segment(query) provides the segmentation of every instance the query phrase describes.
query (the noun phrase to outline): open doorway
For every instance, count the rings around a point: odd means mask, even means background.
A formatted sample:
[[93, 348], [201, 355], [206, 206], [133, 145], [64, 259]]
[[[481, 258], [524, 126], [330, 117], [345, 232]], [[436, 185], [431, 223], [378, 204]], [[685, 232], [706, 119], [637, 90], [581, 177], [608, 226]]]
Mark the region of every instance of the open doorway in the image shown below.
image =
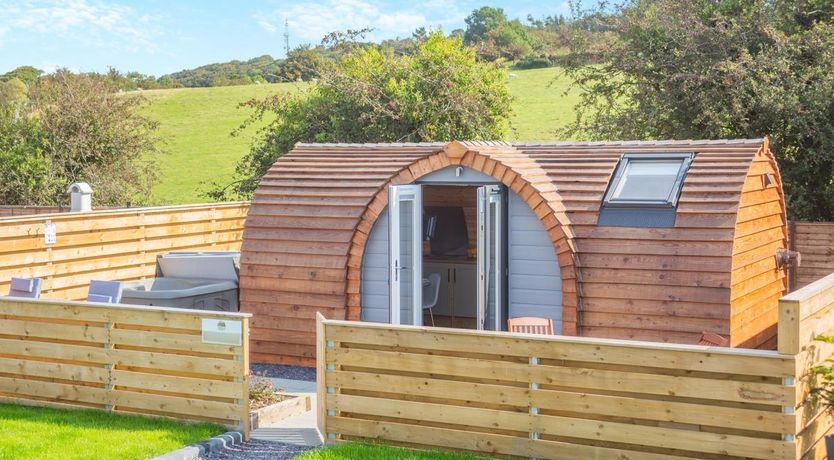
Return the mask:
[[507, 292], [506, 288], [507, 268], [507, 197], [506, 188], [499, 184], [479, 185], [468, 183], [425, 183], [402, 186], [392, 186], [389, 193], [391, 214], [389, 223], [390, 317], [392, 323], [475, 329], [504, 330], [507, 314]]

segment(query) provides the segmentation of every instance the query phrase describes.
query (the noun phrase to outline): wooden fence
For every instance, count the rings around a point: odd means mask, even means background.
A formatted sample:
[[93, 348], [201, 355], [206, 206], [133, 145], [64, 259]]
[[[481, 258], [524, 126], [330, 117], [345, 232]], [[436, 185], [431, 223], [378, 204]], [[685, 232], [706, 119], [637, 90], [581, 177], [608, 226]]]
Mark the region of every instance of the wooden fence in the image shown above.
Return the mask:
[[[0, 402], [12, 402], [30, 405], [79, 406], [122, 412], [216, 422], [248, 433], [248, 320], [251, 315], [153, 307], [93, 304], [84, 302], [17, 299], [0, 297]], [[221, 338], [205, 328], [222, 321], [227, 334]]]
[[737, 349], [589, 338], [554, 337], [327, 320], [318, 317], [319, 427], [329, 442], [359, 439], [378, 439], [411, 446], [457, 449], [513, 456], [567, 459], [658, 459], [662, 458], [755, 459], [821, 458], [823, 451], [822, 435], [831, 431], [832, 419], [809, 394], [813, 381], [807, 370], [833, 352], [832, 346], [813, 341], [813, 337], [834, 327], [834, 274], [784, 298], [780, 305], [779, 351]]
[[820, 278], [834, 272], [834, 223], [790, 222], [791, 248], [801, 253], [801, 265], [793, 270], [792, 289], [803, 287]]
[[[248, 206], [247, 201], [222, 204], [211, 204], [96, 211], [88, 213], [63, 213], [0, 219], [0, 294], [7, 292], [11, 276], [44, 278], [44, 297], [74, 300], [86, 298], [87, 287], [91, 279], [130, 281], [154, 276], [157, 254], [179, 250], [239, 250], [242, 240], [242, 230]], [[46, 244], [45, 231], [50, 224], [55, 227], [56, 239], [55, 244]]]
[[65, 212], [70, 209], [67, 207], [61, 208], [57, 206], [22, 206], [0, 205], [0, 218], [16, 216], [27, 216], [41, 214]]

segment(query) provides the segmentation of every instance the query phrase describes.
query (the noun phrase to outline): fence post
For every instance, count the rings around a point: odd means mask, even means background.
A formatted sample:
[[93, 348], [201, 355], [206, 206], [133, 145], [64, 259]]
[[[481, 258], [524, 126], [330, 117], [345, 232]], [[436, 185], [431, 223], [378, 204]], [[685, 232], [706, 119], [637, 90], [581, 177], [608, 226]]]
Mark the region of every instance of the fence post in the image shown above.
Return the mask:
[[[105, 404], [105, 411], [112, 412], [114, 407], [113, 400], [113, 376], [113, 356], [109, 352], [108, 359], [111, 362], [105, 363], [104, 367], [107, 371], [108, 382], [104, 385], [107, 392], [107, 400], [108, 404]], [[103, 347], [108, 351], [113, 350], [112, 333], [113, 324], [108, 313], [108, 321], [104, 322], [103, 326], [106, 332], [106, 340]]]
[[241, 428], [245, 440], [249, 439], [251, 431], [249, 409], [249, 381], [250, 373], [249, 350], [249, 318], [242, 318], [241, 344], [242, 348], [240, 359], [242, 363], [242, 368], [243, 372], [240, 381], [242, 388], [243, 399], [239, 402], [242, 406], [241, 411]]
[[322, 314], [317, 312], [316, 317], [316, 339], [317, 351], [316, 355], [317, 383], [317, 425], [319, 434], [325, 444], [329, 438], [329, 434], [326, 429], [326, 418], [328, 414], [326, 407], [326, 394], [329, 389], [326, 385], [326, 369], [327, 369], [325, 348], [327, 340], [326, 337], [325, 319]]
[[787, 299], [784, 297], [779, 300], [778, 309], [777, 336], [777, 347], [779, 354], [796, 355], [800, 350], [800, 327], [801, 303], [797, 300]]
[[[539, 408], [534, 404], [532, 396], [533, 396], [533, 392], [539, 389], [539, 383], [533, 382], [531, 377], [529, 384], [530, 396], [530, 406], [529, 411], [531, 424], [536, 422], [539, 412]], [[535, 356], [529, 357], [529, 366], [539, 366], [539, 358]], [[531, 440], [538, 440], [540, 436], [540, 433], [531, 429], [529, 436]], [[531, 457], [532, 460], [537, 460], [537, 457]]]

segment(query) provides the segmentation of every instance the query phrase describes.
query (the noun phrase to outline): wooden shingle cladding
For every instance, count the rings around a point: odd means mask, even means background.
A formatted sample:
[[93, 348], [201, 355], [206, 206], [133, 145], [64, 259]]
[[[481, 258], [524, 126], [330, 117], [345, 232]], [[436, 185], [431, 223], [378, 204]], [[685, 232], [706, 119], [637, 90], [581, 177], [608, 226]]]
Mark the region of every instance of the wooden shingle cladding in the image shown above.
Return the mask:
[[[740, 279], [754, 269], [750, 264], [756, 261], [764, 274], [768, 262], [774, 269], [776, 247], [786, 248], [784, 218], [777, 215], [779, 224], [773, 227], [768, 212], [784, 213], [780, 182], [771, 189], [778, 192], [779, 202], [751, 208], [739, 202], [759, 195], [745, 193], [754, 181], [761, 183], [764, 166], [772, 174], [776, 165], [763, 140], [740, 140], [577, 145], [563, 144], [532, 144], [516, 146], [532, 157], [546, 170], [563, 197], [571, 227], [576, 235], [580, 299], [580, 335], [695, 344], [704, 330], [731, 336], [731, 303], [740, 308], [751, 304], [748, 292], [738, 296], [733, 289], [747, 289], [750, 283], [733, 286], [733, 275]], [[598, 227], [597, 221], [605, 190], [621, 155], [628, 152], [696, 152], [683, 186], [674, 228]], [[755, 293], [768, 292], [774, 296], [755, 299], [751, 312], [774, 314], [778, 297], [786, 292], [782, 271], [773, 270], [768, 280], [761, 276]], [[748, 340], [749, 328], [735, 331], [746, 337], [732, 343], [737, 346]], [[737, 220], [741, 239], [736, 241]], [[776, 324], [774, 315], [768, 325]], [[754, 326], [767, 327], [759, 321]], [[770, 219], [756, 220], [759, 215]]]
[[786, 271], [777, 267], [775, 253], [777, 249], [788, 248], [788, 225], [781, 179], [777, 165], [765, 142], [750, 165], [743, 187], [738, 210], [733, 251], [732, 291], [731, 306], [731, 346], [774, 349], [776, 345], [776, 325], [778, 317], [778, 299], [788, 291], [788, 279]]
[[[262, 181], [251, 206], [244, 233], [241, 281], [242, 310], [255, 314], [252, 320], [253, 361], [312, 365], [315, 358], [315, 311], [333, 319], [360, 319], [361, 261], [370, 230], [388, 203], [388, 184], [407, 184], [430, 172], [459, 164], [495, 177], [520, 196], [540, 218], [555, 247], [562, 275], [564, 334], [686, 343], [696, 343], [704, 330], [726, 335], [739, 334], [732, 344], [750, 343], [751, 332], [760, 333], [785, 286], [781, 272], [762, 277], [768, 271], [766, 251], [772, 259], [777, 246], [786, 247], [781, 183], [777, 183], [779, 203], [751, 201], [772, 193], [756, 194], [755, 179], [761, 183], [764, 165], [775, 166], [763, 140], [727, 141], [514, 144], [499, 142], [454, 142], [447, 144], [301, 144], [276, 162]], [[596, 224], [605, 190], [621, 154], [628, 152], [696, 152], [696, 156], [685, 179], [674, 228], [601, 227]], [[747, 289], [764, 303], [749, 306], [749, 295], [736, 296], [734, 289]], [[738, 305], [750, 319], [736, 323], [731, 308]], [[780, 226], [767, 211], [778, 208], [782, 214]]]

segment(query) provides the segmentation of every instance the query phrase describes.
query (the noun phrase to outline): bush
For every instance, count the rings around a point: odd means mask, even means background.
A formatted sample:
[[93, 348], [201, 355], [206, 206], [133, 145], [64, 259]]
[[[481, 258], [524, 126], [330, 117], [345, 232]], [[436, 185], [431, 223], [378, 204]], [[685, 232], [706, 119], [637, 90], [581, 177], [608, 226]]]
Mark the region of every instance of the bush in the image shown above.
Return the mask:
[[243, 128], [266, 119], [270, 121], [259, 133], [250, 151], [237, 165], [235, 183], [225, 186], [217, 185], [209, 195], [213, 199], [250, 198], [263, 175], [276, 159], [290, 150], [296, 142], [404, 142], [500, 139], [506, 131], [511, 111], [505, 73], [498, 65], [478, 62], [473, 48], [463, 47], [461, 38], [446, 38], [439, 32], [433, 32], [421, 43], [413, 55], [401, 56], [374, 48], [357, 48], [342, 57], [337, 65], [323, 67], [318, 82], [302, 93], [275, 95], [263, 100], [251, 100], [243, 105], [255, 111]]
[[272, 405], [287, 399], [287, 395], [281, 390], [277, 389], [271, 381], [265, 378], [252, 376], [250, 380], [249, 390], [250, 410], [253, 410]]
[[36, 205], [55, 205], [65, 201], [67, 187], [71, 183], [80, 181], [89, 182], [95, 191], [95, 203], [101, 206], [121, 206], [128, 202], [145, 203], [150, 195], [150, 188], [156, 176], [152, 161], [157, 151], [154, 133], [157, 124], [137, 112], [144, 102], [141, 96], [116, 94], [110, 79], [99, 75], [77, 75], [63, 70], [37, 80], [29, 89], [29, 98], [26, 102], [0, 106], [0, 185], [0, 202], [7, 204]]
[[532, 69], [545, 68], [553, 66], [553, 64], [549, 58], [542, 56], [536, 56], [528, 55], [523, 58], [517, 63], [513, 66], [519, 70]]
[[605, 11], [591, 12], [587, 17], [608, 41], [591, 47], [586, 39], [576, 41], [568, 62], [568, 73], [583, 91], [575, 122], [563, 135], [597, 140], [614, 139], [697, 139], [769, 137], [784, 180], [789, 215], [793, 219], [834, 220], [834, 19], [834, 2], [764, 2], [753, 0], [717, 1], [634, 0], [621, 3], [614, 14]]

